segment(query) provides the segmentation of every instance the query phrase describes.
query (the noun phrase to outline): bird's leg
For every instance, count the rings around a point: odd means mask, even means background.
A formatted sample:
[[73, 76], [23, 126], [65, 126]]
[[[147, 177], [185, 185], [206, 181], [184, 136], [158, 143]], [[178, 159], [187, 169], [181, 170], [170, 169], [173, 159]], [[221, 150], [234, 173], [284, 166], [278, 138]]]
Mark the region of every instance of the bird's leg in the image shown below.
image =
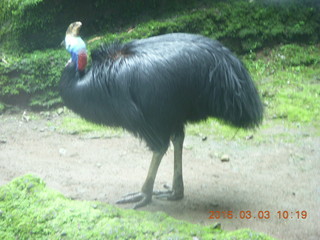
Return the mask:
[[173, 185], [173, 189], [172, 187], [173, 192], [171, 196], [167, 198], [170, 200], [178, 200], [183, 198], [184, 196], [183, 171], [182, 173], [182, 157], [184, 137], [184, 132], [183, 132], [178, 135], [175, 135], [172, 140], [174, 147], [174, 168]]
[[156, 177], [157, 171], [163, 156], [164, 155], [166, 151], [162, 151], [158, 152], [154, 152], [153, 155], [151, 163], [149, 167], [149, 169], [147, 177], [141, 190], [141, 192], [133, 193], [127, 195], [122, 198], [122, 199], [116, 202], [119, 204], [136, 202], [137, 203], [134, 207], [134, 209], [136, 209], [144, 206], [151, 202], [152, 199], [154, 182]]
[[157, 198], [171, 200], [178, 200], [183, 198], [184, 196], [183, 174], [182, 171], [182, 156], [184, 137], [184, 133], [183, 131], [178, 134], [172, 136], [171, 140], [173, 144], [174, 148], [174, 168], [173, 183], [172, 190], [168, 191], [163, 191], [153, 194], [157, 196]]

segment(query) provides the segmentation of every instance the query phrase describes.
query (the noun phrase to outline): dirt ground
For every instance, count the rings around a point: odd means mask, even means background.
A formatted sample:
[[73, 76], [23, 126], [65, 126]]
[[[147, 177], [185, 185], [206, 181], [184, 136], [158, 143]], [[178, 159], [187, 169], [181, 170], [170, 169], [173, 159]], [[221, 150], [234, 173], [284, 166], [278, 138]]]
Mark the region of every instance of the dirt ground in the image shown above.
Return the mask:
[[[138, 211], [162, 211], [176, 218], [202, 224], [210, 224], [221, 223], [222, 229], [231, 230], [242, 228], [250, 228], [256, 231], [263, 232], [280, 239], [306, 239], [315, 240], [320, 239], [320, 137], [314, 136], [312, 127], [286, 128], [280, 124], [275, 126], [261, 129], [264, 140], [259, 142], [251, 140], [218, 140], [213, 136], [207, 136], [205, 142], [200, 136], [186, 136], [184, 150], [184, 171], [185, 197], [182, 201], [170, 202], [154, 199], [150, 205]], [[124, 194], [140, 190], [146, 176], [151, 158], [151, 154], [142, 142], [127, 133], [117, 137], [98, 137], [90, 134], [80, 135], [65, 134], [55, 128], [62, 117], [47, 117], [39, 116], [30, 119], [21, 113], [0, 115], [0, 185], [6, 184], [14, 178], [28, 173], [32, 173], [44, 179], [48, 186], [61, 192], [72, 199], [96, 200], [113, 204]], [[154, 189], [163, 190], [164, 185], [171, 185], [173, 166], [173, 150], [171, 146], [160, 165]], [[220, 219], [210, 219], [210, 211], [214, 211], [216, 218], [219, 210], [221, 214]], [[229, 161], [221, 161], [221, 155], [228, 154]], [[223, 212], [233, 212], [230, 220]], [[119, 206], [130, 209], [132, 204]], [[258, 219], [262, 216], [268, 217], [269, 213], [269, 219]], [[278, 210], [284, 218], [279, 218]], [[251, 214], [251, 218], [245, 218]]]

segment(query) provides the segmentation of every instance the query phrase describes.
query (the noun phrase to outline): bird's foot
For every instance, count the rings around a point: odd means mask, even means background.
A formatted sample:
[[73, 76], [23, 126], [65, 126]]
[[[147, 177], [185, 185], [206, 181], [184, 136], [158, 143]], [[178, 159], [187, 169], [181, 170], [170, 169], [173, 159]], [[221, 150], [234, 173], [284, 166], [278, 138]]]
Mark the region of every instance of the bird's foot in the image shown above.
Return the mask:
[[154, 194], [156, 198], [162, 200], [168, 200], [173, 201], [182, 199], [184, 196], [183, 192], [181, 193], [176, 192], [172, 190], [168, 190], [166, 191], [157, 191], [153, 192], [153, 196]]
[[135, 203], [136, 203], [133, 208], [134, 209], [136, 209], [145, 206], [151, 202], [152, 196], [142, 192], [137, 192], [135, 193], [131, 193], [126, 195], [121, 199], [116, 202], [118, 204]]

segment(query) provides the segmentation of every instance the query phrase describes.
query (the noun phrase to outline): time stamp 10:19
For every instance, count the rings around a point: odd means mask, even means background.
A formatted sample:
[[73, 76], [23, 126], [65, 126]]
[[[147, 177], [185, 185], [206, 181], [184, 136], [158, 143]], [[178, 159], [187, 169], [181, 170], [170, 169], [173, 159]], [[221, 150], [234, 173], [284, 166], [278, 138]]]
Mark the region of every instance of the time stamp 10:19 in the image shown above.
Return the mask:
[[278, 211], [274, 212], [266, 210], [267, 211], [259, 211], [255, 212], [247, 210], [248, 211], [240, 211], [236, 213], [232, 211], [209, 211], [210, 216], [207, 218], [212, 219], [269, 219], [275, 217], [279, 219], [303, 219], [301, 220], [307, 219], [308, 215], [307, 211], [303, 210], [304, 211]]

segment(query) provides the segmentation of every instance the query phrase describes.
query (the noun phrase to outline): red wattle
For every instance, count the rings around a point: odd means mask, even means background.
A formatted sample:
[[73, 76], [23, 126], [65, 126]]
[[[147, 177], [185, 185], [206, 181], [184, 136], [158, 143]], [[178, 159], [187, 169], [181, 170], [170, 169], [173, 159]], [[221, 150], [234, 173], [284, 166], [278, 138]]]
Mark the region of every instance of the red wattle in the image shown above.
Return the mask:
[[80, 52], [78, 55], [78, 70], [81, 71], [85, 70], [85, 68], [87, 64], [87, 56], [86, 52]]

